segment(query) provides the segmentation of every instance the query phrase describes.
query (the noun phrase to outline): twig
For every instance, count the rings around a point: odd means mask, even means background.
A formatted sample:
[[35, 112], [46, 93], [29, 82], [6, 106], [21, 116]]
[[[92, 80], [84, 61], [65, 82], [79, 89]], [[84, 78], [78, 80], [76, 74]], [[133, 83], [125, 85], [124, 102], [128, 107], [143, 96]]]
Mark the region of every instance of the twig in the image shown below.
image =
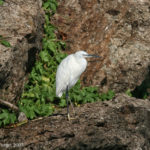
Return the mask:
[[0, 104], [4, 105], [8, 107], [13, 110], [18, 112], [19, 110], [19, 108], [15, 105], [7, 101], [0, 99]]

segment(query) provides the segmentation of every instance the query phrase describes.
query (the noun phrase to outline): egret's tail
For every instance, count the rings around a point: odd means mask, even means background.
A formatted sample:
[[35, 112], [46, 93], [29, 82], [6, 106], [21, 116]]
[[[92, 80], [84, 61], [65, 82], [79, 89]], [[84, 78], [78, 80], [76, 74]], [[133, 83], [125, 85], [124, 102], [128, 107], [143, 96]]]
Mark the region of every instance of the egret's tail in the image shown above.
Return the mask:
[[63, 93], [61, 92], [56, 92], [56, 96], [59, 97], [61, 97]]

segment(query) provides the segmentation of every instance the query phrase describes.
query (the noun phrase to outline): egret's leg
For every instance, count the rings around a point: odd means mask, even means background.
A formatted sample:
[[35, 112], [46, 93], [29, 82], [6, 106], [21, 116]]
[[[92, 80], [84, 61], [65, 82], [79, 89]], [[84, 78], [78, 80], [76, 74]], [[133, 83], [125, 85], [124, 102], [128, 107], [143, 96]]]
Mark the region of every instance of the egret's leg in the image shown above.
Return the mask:
[[69, 97], [69, 101], [73, 110], [74, 115], [76, 115], [75, 110], [70, 98]]
[[68, 87], [67, 85], [66, 92], [66, 98], [67, 108], [67, 112], [68, 120], [70, 120], [69, 107], [68, 99], [69, 95], [68, 91]]

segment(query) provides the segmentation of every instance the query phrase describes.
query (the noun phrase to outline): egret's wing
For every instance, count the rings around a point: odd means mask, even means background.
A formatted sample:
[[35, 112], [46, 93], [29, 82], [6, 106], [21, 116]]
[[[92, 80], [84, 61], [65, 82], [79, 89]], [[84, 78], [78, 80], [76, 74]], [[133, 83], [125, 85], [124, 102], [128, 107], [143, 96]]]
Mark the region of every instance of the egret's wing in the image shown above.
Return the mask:
[[68, 66], [69, 66], [70, 63], [69, 63], [71, 60], [71, 55], [68, 56], [64, 59], [62, 61], [58, 67], [56, 74], [56, 95], [60, 97], [62, 96], [63, 92], [65, 92], [66, 89], [68, 84], [69, 84], [70, 71]]
[[85, 70], [87, 65], [87, 61], [84, 59], [74, 57], [74, 59], [72, 59], [70, 63], [72, 65], [69, 65], [70, 69], [70, 78], [69, 87], [70, 87], [74, 86], [80, 77], [80, 76]]
[[58, 67], [56, 75], [56, 95], [60, 97], [62, 96], [63, 92], [65, 92], [65, 91], [68, 85], [68, 88], [70, 88], [75, 85], [80, 76], [85, 70], [87, 63], [85, 59], [80, 59], [78, 60], [73, 54], [68, 56], [60, 63], [60, 65]]

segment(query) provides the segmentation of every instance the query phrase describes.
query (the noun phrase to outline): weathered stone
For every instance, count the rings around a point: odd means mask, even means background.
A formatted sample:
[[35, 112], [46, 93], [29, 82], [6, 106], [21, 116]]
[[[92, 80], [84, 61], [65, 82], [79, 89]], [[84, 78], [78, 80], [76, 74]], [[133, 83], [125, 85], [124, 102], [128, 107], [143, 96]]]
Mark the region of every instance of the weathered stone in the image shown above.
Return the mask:
[[4, 38], [10, 43], [12, 47], [9, 48], [4, 46], [0, 44], [0, 98], [4, 100], [11, 101], [12, 101], [18, 97], [19, 97], [22, 91], [23, 86], [27, 76], [27, 73], [30, 72], [36, 58], [36, 54], [41, 48], [41, 43], [43, 28], [44, 18], [44, 14], [41, 8], [41, 1], [39, 0], [25, 0], [27, 1], [19, 0], [6, 0], [8, 1], [4, 1], [4, 5], [0, 5], [0, 35]]
[[112, 89], [118, 92], [125, 92], [128, 88], [132, 90], [137, 86], [140, 85], [145, 78], [149, 71], [150, 59], [150, 0], [110, 0], [112, 1], [104, 0], [84, 0], [80, 1], [76, 0], [59, 0], [59, 7], [57, 11], [52, 20], [59, 30], [58, 37], [63, 39], [67, 42], [68, 46], [68, 54], [78, 50], [83, 49], [91, 53], [96, 53], [102, 56], [101, 61], [97, 62], [91, 62], [86, 72], [83, 76], [83, 83], [86, 85], [91, 85], [91, 84], [100, 86], [100, 91], [106, 92], [108, 89]]
[[133, 98], [129, 97], [125, 95], [117, 95], [113, 100], [109, 101], [86, 104], [84, 106], [75, 108], [77, 114], [75, 119], [70, 121], [67, 120], [66, 109], [61, 112], [52, 116], [36, 120], [30, 121], [26, 124], [12, 129], [0, 129], [0, 149], [5, 150], [7, 145], [9, 149], [15, 148], [15, 150], [19, 149], [24, 150], [32, 149], [37, 150], [41, 149], [48, 150], [46, 149], [53, 150], [59, 149], [68, 150], [96, 150], [94, 149], [103, 150], [149, 150], [150, 148], [150, 101]]

